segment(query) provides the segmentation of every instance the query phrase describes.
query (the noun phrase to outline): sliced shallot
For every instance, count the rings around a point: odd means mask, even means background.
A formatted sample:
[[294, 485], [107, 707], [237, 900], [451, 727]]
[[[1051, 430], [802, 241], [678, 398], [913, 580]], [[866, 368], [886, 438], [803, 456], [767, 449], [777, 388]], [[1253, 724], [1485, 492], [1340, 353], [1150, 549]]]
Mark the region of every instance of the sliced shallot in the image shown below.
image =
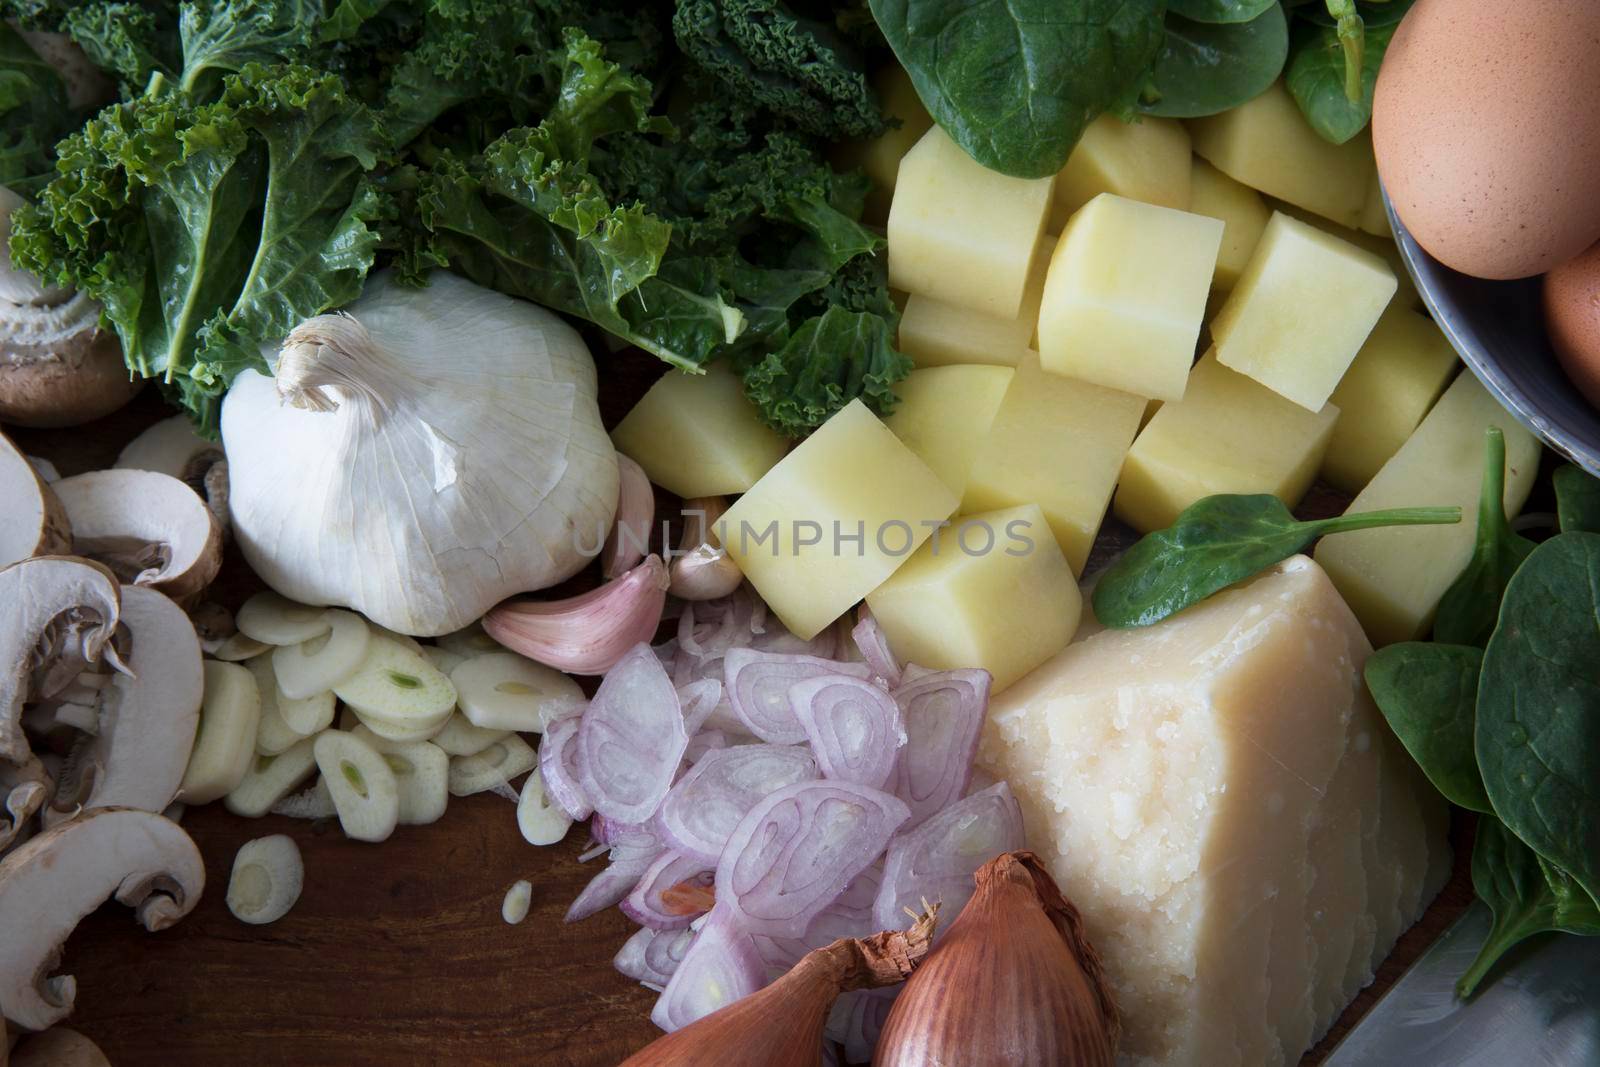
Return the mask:
[[661, 808], [659, 820], [662, 831], [675, 849], [713, 866], [717, 863], [725, 845], [746, 814], [760, 801], [783, 787], [817, 778], [817, 764], [811, 752], [804, 747], [752, 744], [708, 752], [671, 788]]
[[641, 876], [631, 892], [621, 903], [622, 912], [638, 924], [657, 930], [685, 929], [698, 916], [710, 910], [713, 900], [714, 866], [671, 850], [662, 854]]
[[580, 722], [577, 747], [578, 781], [590, 803], [604, 816], [626, 822], [644, 822], [652, 817], [671, 785], [689, 739], [678, 696], [663, 667], [645, 643], [632, 648], [606, 675]]
[[692, 737], [685, 751], [685, 761], [692, 765], [697, 763], [710, 752], [728, 748], [732, 742], [726, 733], [719, 729], [703, 729]]
[[721, 702], [723, 697], [723, 685], [717, 678], [704, 678], [678, 687], [677, 692], [681, 706], [686, 731], [691, 738], [696, 735]]
[[993, 858], [1024, 846], [1021, 810], [1007, 784], [1002, 781], [937, 813], [918, 826], [895, 837], [889, 844], [882, 878], [873, 911], [874, 921], [880, 926], [891, 920], [898, 922], [908, 908], [916, 909], [924, 899], [938, 902], [946, 915], [958, 916], [975, 890], [974, 873]]
[[571, 716], [552, 723], [543, 736], [539, 749], [539, 772], [543, 779], [548, 796], [574, 821], [586, 819], [592, 814], [593, 808], [578, 781], [576, 761], [578, 731], [581, 724], [580, 716]]
[[670, 1033], [761, 989], [767, 984], [766, 968], [749, 935], [740, 930], [730, 914], [719, 908], [710, 914], [655, 1005], [650, 1018], [657, 1026]]
[[842, 663], [810, 656], [767, 653], [741, 648], [728, 650], [724, 659], [727, 693], [735, 713], [749, 731], [762, 740], [777, 744], [800, 744], [807, 740], [806, 730], [796, 715], [789, 696], [790, 689], [797, 682], [811, 678], [834, 675], [869, 679], [870, 671], [865, 664]]
[[694, 931], [687, 929], [659, 931], [642, 926], [623, 946], [613, 959], [614, 967], [624, 976], [659, 987], [664, 987], [696, 936]]
[[889, 647], [887, 639], [869, 608], [864, 603], [860, 610], [859, 620], [853, 629], [851, 635], [855, 645], [875, 676], [892, 688], [902, 684], [902, 668]]
[[822, 675], [797, 682], [789, 688], [789, 701], [807, 736], [824, 778], [849, 780], [878, 790], [885, 787], [895, 769], [896, 762], [906, 738], [897, 701], [885, 690], [872, 682], [844, 675]]
[[621, 902], [664, 850], [657, 834], [647, 826], [638, 826], [606, 821], [597, 815], [591, 825], [593, 836], [609, 850], [607, 867], [593, 878], [570, 906], [564, 918], [564, 922], [575, 922]]
[[[960, 798], [966, 790], [988, 704], [991, 676], [980, 668], [921, 673], [913, 679], [909, 670], [896, 694], [907, 738], [888, 790], [908, 804], [912, 814], [910, 826], [917, 824]], [[956, 912], [946, 908], [945, 915], [953, 916]]]

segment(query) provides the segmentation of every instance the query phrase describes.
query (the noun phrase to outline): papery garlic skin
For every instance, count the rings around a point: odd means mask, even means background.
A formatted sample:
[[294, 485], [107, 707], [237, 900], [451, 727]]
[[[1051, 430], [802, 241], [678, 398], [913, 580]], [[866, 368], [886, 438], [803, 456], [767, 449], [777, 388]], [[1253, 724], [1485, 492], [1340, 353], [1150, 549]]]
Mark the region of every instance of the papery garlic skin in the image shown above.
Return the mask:
[[273, 359], [277, 379], [246, 370], [223, 401], [222, 430], [232, 485], [230, 506], [236, 538], [250, 566], [277, 592], [305, 604], [349, 606], [387, 629], [414, 636], [437, 636], [461, 628], [510, 595], [545, 588], [573, 574], [587, 564], [586, 543], [612, 523], [618, 492], [617, 457], [600, 423], [593, 361], [579, 335], [552, 312], [437, 270], [424, 290], [400, 287], [387, 270], [371, 277], [361, 298], [338, 315], [319, 316], [297, 327]]

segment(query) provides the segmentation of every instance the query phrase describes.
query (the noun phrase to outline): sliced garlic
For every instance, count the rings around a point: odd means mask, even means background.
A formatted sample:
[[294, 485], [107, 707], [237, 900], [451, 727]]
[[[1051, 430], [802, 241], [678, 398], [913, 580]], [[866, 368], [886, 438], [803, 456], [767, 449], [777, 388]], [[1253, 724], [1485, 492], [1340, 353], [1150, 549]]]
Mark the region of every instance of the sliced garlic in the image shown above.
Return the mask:
[[288, 725], [280, 713], [277, 697], [277, 688], [269, 656], [262, 655], [247, 661], [243, 664], [255, 679], [260, 699], [260, 711], [255, 742], [255, 753], [271, 756], [284, 752], [306, 736]]
[[483, 728], [542, 733], [553, 720], [573, 713], [585, 703], [585, 697], [577, 683], [565, 675], [509, 651], [478, 656], [461, 663], [450, 674], [461, 712], [475, 725]]
[[333, 687], [336, 696], [363, 715], [375, 716], [398, 727], [441, 727], [456, 703], [456, 692], [448, 677], [437, 670], [422, 656], [379, 634], [373, 634], [368, 643], [366, 655], [355, 672]]
[[424, 657], [437, 669], [447, 675], [457, 666], [468, 658], [452, 651], [433, 645], [422, 645], [421, 650]]
[[330, 730], [318, 735], [314, 743], [315, 759], [332, 798], [342, 829], [351, 839], [375, 842], [385, 840], [393, 831], [398, 819], [399, 793], [396, 778], [387, 761], [365, 741], [351, 733]]
[[537, 753], [524, 739], [513, 733], [473, 755], [453, 758], [450, 762], [448, 781], [449, 792], [456, 796], [465, 796], [486, 791], [532, 769], [537, 763]]
[[312, 786], [302, 792], [285, 797], [271, 807], [270, 813], [292, 818], [313, 819], [323, 819], [336, 817], [337, 813], [331, 794], [324, 779], [319, 776]]
[[504, 647], [486, 634], [479, 622], [439, 638], [436, 643], [443, 649], [465, 658], [496, 652], [505, 651]]
[[450, 756], [464, 756], [476, 754], [507, 735], [511, 731], [487, 729], [473, 725], [466, 717], [458, 712], [449, 717], [441, 731], [429, 740]]
[[297, 902], [303, 887], [304, 869], [299, 849], [290, 837], [280, 834], [255, 839], [244, 844], [236, 854], [225, 899], [230, 912], [241, 921], [252, 924], [271, 923], [283, 917]]
[[330, 625], [330, 631], [299, 644], [284, 646], [274, 650], [272, 658], [279, 689], [291, 699], [308, 699], [320, 693], [332, 690], [356, 671], [365, 657], [369, 642], [369, 629], [360, 616], [350, 612], [332, 610], [325, 613]]
[[352, 731], [363, 724], [361, 718], [353, 709], [346, 705], [339, 705], [337, 720], [337, 729], [348, 732]]
[[282, 646], [298, 644], [328, 632], [331, 624], [326, 616], [329, 609], [298, 604], [270, 591], [263, 591], [249, 598], [240, 608], [234, 621], [238, 631], [255, 640], [271, 645]]
[[517, 806], [517, 818], [519, 830], [526, 841], [537, 846], [552, 845], [562, 840], [572, 825], [572, 819], [549, 798], [540, 770], [536, 767], [524, 782]]
[[367, 624], [375, 635], [385, 637], [418, 655], [424, 655], [424, 646], [415, 638], [381, 626], [367, 619]]
[[251, 818], [264, 816], [316, 770], [313, 738], [303, 738], [290, 748], [276, 755], [257, 755], [243, 779], [224, 799], [225, 808], [234, 814]]
[[207, 661], [203, 665], [204, 694], [197, 733], [178, 795], [186, 804], [204, 804], [224, 796], [238, 785], [248, 771], [254, 753], [260, 710], [259, 692], [251, 672], [239, 664]]
[[364, 727], [377, 737], [400, 743], [431, 741], [444, 727], [450, 716], [416, 725], [396, 722], [387, 718], [346, 708], [352, 713], [355, 723], [349, 728]]
[[226, 662], [237, 662], [247, 660], [272, 650], [274, 646], [253, 639], [241, 633], [235, 633], [220, 643], [210, 654], [212, 658]]
[[513, 883], [507, 891], [502, 904], [502, 917], [505, 922], [512, 925], [520, 924], [527, 916], [530, 909], [532, 886], [528, 880], [522, 879]]
[[448, 801], [449, 756], [428, 741], [398, 742], [385, 739], [361, 725], [352, 734], [361, 738], [383, 757], [394, 774], [399, 792], [398, 823], [402, 825], [424, 825], [437, 821], [445, 812]]

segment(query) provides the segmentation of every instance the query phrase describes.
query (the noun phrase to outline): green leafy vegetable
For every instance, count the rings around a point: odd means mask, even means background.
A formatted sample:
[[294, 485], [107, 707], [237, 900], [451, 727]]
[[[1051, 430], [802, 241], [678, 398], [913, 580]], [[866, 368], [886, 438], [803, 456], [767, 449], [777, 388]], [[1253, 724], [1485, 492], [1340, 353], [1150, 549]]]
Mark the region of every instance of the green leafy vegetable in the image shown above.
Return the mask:
[[1471, 996], [1501, 957], [1516, 944], [1539, 933], [1558, 931], [1590, 936], [1600, 935], [1600, 908], [1566, 872], [1534, 853], [1493, 816], [1479, 817], [1472, 858], [1472, 876], [1475, 893], [1492, 909], [1494, 919], [1491, 931], [1472, 964], [1457, 983], [1457, 995], [1464, 999]]
[[1303, 22], [1296, 30], [1292, 56], [1287, 67], [1286, 85], [1312, 127], [1324, 138], [1336, 144], [1343, 144], [1358, 135], [1370, 122], [1377, 74], [1395, 27], [1368, 27], [1364, 32], [1357, 88], [1354, 97], [1349, 94], [1346, 45], [1338, 29]]
[[887, 321], [880, 315], [831, 306], [821, 315], [805, 321], [780, 350], [769, 354], [744, 375], [746, 391], [780, 432], [799, 437], [856, 396], [886, 410], [894, 406], [892, 384], [906, 373], [897, 361], [905, 359], [894, 351]]
[[1124, 628], [1150, 625], [1305, 549], [1319, 536], [1384, 526], [1451, 524], [1461, 521], [1459, 507], [1419, 507], [1350, 514], [1320, 520], [1298, 521], [1280, 499], [1270, 495], [1222, 495], [1207, 497], [1186, 508], [1172, 527], [1147, 534], [1100, 578], [1092, 600], [1096, 617], [1107, 627]]
[[1281, 7], [1274, 3], [1250, 21], [1206, 23], [1168, 13], [1165, 40], [1140, 98], [1139, 109], [1147, 114], [1169, 117], [1197, 117], [1219, 113], [1242, 104], [1270, 88], [1283, 69], [1289, 46], [1287, 23]]
[[1434, 643], [1408, 642], [1380, 648], [1367, 661], [1363, 673], [1374, 699], [1392, 729], [1435, 787], [1451, 802], [1474, 811], [1492, 812], [1477, 763], [1474, 745], [1475, 704], [1483, 654], [1478, 648]]
[[1466, 567], [1441, 598], [1434, 628], [1435, 641], [1484, 647], [1494, 630], [1504, 592], [1511, 578], [1535, 547], [1533, 542], [1514, 533], [1506, 517], [1504, 502], [1505, 448], [1503, 431], [1493, 426], [1486, 432], [1485, 445], [1486, 459], [1481, 488], [1475, 550]]
[[304, 51], [316, 36], [323, 12], [323, 0], [229, 0], [221, 4], [184, 3], [180, 8], [179, 29], [183, 61], [180, 83], [183, 90], [192, 93], [207, 74], [238, 71], [249, 63], [268, 63]]
[[1556, 495], [1558, 518], [1562, 532], [1579, 532], [1600, 533], [1600, 481], [1574, 465], [1566, 464], [1556, 470], [1552, 476]]
[[66, 88], [53, 69], [33, 51], [16, 30], [0, 22], [0, 184], [23, 196], [33, 193], [49, 179], [54, 163], [53, 143], [80, 124], [83, 117], [68, 107]]
[[1278, 7], [1277, 0], [1169, 0], [1167, 7], [1168, 12], [1193, 21], [1208, 23], [1238, 23], [1249, 22], [1271, 8]]
[[1498, 626], [1486, 649], [1476, 711], [1476, 751], [1488, 797], [1503, 823], [1542, 857], [1565, 870], [1595, 899], [1600, 901], [1600, 534], [1561, 533], [1535, 548], [1508, 584]]
[[872, 0], [870, 9], [935, 121], [971, 156], [986, 167], [1021, 178], [1043, 178], [1058, 173], [1088, 123], [1107, 110], [1132, 106], [1162, 43], [1162, 0], [1078, 0], [1066, 11], [1059, 0]]

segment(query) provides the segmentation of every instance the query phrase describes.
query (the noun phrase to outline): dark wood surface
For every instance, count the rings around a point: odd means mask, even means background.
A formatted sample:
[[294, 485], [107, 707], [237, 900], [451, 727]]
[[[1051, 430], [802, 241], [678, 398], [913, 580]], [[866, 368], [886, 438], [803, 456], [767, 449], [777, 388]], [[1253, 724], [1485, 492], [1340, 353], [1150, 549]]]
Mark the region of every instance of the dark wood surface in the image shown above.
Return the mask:
[[[555, 1067], [614, 1065], [656, 1035], [647, 1017], [655, 995], [614, 972], [609, 960], [634, 928], [614, 909], [569, 927], [560, 917], [596, 867], [577, 863], [585, 835], [576, 828], [561, 845], [539, 849], [521, 840], [510, 801], [482, 795], [452, 800], [445, 816], [432, 826], [402, 828], [378, 846], [347, 841], [336, 826], [279, 818], [244, 820], [215, 805], [189, 811], [183, 821], [207, 860], [207, 890], [195, 911], [178, 926], [153, 936], [138, 928], [127, 909], [110, 903], [82, 923], [67, 945], [62, 971], [78, 976], [78, 998], [71, 1024], [95, 1039], [117, 1067], [217, 1067], [236, 1064], [293, 1067], [540, 1064]], [[234, 853], [247, 839], [286, 832], [301, 845], [306, 885], [296, 908], [275, 924], [251, 927], [231, 918], [223, 898]], [[1413, 959], [1466, 908], [1472, 897], [1466, 863], [1471, 828], [1459, 819], [1451, 832], [1457, 852], [1454, 877], [1420, 923], [1405, 934], [1379, 974], [1303, 1062], [1317, 1064]], [[149, 389], [132, 406], [98, 423], [65, 431], [13, 431], [23, 451], [53, 460], [64, 475], [110, 465], [121, 446], [144, 426], [168, 413]], [[603, 369], [606, 422], [614, 422], [653, 377], [654, 366], [614, 357]], [[509, 927], [499, 916], [503, 893], [519, 877], [533, 883], [532, 908], [523, 924]], [[234, 607], [256, 585], [241, 562], [231, 555], [218, 585], [218, 599]]]

